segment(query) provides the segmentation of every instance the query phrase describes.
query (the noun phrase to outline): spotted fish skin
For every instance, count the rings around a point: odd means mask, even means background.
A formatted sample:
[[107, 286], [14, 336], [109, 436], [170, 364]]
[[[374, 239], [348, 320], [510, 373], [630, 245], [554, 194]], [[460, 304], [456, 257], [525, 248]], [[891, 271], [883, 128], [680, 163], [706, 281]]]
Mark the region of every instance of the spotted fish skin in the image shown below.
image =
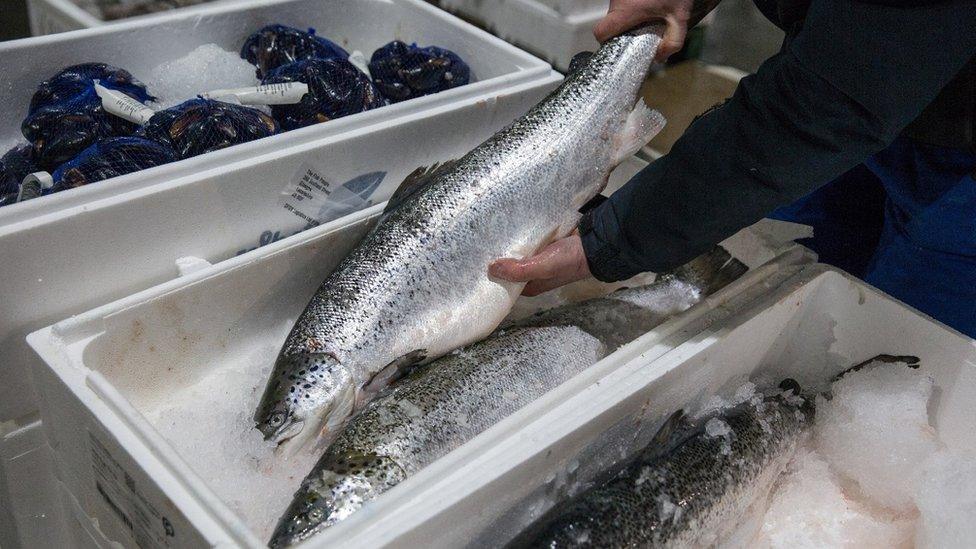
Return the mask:
[[363, 387], [382, 371], [408, 357], [413, 361], [429, 360], [489, 335], [509, 312], [523, 285], [488, 278], [488, 266], [495, 258], [528, 256], [555, 238], [569, 233], [580, 218], [578, 210], [604, 187], [611, 169], [663, 127], [663, 118], [636, 100], [660, 40], [658, 28], [611, 39], [536, 107], [466, 155], [431, 174], [422, 188], [387, 213], [374, 229], [320, 286], [284, 343], [254, 419], [266, 438], [303, 447], [323, 432], [334, 431], [352, 411]]
[[605, 355], [605, 348], [597, 339], [574, 327], [517, 329], [470, 346], [420, 368], [369, 403], [349, 421], [299, 488], [291, 505], [281, 520], [271, 541], [272, 548], [297, 543], [346, 518], [367, 502], [596, 362]]
[[663, 444], [653, 443], [611, 478], [554, 507], [508, 545], [508, 549], [525, 548], [711, 547], [719, 544], [734, 532], [753, 503], [767, 497], [777, 476], [783, 471], [813, 419], [812, 406], [807, 399], [776, 396], [742, 404], [722, 414], [720, 418], [728, 427], [729, 435], [715, 436], [708, 433], [705, 420], [677, 431]]

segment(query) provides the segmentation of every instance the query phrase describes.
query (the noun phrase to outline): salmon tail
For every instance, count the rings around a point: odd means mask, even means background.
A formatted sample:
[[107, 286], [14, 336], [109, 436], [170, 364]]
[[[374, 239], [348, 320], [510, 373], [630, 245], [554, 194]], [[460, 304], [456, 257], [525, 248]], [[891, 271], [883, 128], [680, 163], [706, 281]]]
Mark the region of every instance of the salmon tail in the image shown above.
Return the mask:
[[733, 257], [727, 250], [720, 246], [715, 246], [712, 250], [700, 256], [670, 273], [677, 278], [700, 288], [705, 295], [710, 295], [726, 286], [743, 275], [749, 269], [746, 265]]

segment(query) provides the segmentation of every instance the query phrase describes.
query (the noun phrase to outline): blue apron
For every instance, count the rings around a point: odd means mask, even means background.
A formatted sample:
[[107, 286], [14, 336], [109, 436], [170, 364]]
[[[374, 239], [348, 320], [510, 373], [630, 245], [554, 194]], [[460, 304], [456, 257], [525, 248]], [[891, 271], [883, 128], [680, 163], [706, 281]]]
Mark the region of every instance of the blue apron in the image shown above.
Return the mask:
[[814, 226], [815, 237], [800, 242], [818, 253], [822, 262], [834, 265], [862, 278], [874, 286], [942, 322], [972, 337], [976, 337], [976, 181], [972, 178], [976, 165], [976, 152], [930, 146], [901, 137], [886, 149], [833, 182], [790, 205], [775, 211], [770, 217]]

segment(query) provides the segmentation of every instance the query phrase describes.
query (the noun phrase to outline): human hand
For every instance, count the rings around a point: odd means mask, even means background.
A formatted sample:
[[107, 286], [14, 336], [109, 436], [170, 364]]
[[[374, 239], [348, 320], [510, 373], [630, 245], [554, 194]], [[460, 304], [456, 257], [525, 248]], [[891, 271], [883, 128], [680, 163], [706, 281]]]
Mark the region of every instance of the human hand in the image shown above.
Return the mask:
[[594, 28], [594, 35], [601, 43], [613, 37], [651, 22], [662, 22], [667, 26], [663, 38], [656, 55], [656, 60], [662, 62], [682, 48], [687, 32], [688, 27], [698, 23], [706, 14], [718, 4], [719, 0], [611, 0], [608, 13]]
[[550, 290], [591, 276], [579, 234], [575, 233], [555, 241], [533, 256], [519, 260], [508, 258], [500, 259], [489, 265], [489, 274], [493, 277], [513, 282], [527, 282], [522, 294], [528, 296], [535, 296]]

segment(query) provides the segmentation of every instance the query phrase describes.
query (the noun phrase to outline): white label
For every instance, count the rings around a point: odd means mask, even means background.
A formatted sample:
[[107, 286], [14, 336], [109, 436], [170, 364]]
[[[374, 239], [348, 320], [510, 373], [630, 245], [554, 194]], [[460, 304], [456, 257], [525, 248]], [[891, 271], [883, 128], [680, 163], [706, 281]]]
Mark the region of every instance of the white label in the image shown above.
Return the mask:
[[289, 82], [260, 85], [261, 86], [233, 89], [220, 89], [201, 94], [201, 97], [226, 101], [231, 97], [241, 104], [248, 105], [271, 105], [294, 104], [300, 102], [304, 95], [308, 93], [309, 89], [307, 84], [300, 82]]
[[370, 198], [385, 177], [386, 172], [372, 172], [361, 175], [341, 184], [327, 180], [321, 173], [308, 163], [302, 163], [290, 182], [280, 191], [278, 203], [285, 209], [305, 221], [308, 227], [315, 226], [372, 205]]
[[103, 87], [95, 80], [95, 88], [97, 95], [102, 99], [102, 106], [105, 111], [111, 114], [137, 124], [142, 125], [146, 123], [156, 111], [123, 93]]
[[178, 538], [173, 522], [157, 510], [140, 491], [134, 479], [115, 458], [110, 451], [93, 433], [89, 432], [89, 445], [95, 482], [95, 488], [101, 501], [131, 534], [136, 546], [143, 548], [158, 548], [175, 547], [179, 545]]

